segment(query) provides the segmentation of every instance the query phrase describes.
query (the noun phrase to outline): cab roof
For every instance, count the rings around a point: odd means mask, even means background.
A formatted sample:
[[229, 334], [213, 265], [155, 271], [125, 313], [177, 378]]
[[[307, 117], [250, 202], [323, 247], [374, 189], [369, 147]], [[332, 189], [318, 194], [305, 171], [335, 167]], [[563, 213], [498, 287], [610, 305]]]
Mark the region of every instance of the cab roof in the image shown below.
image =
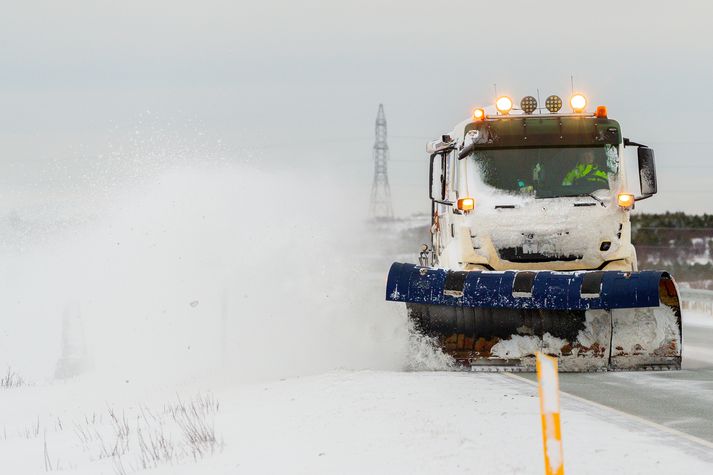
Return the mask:
[[570, 146], [617, 145], [622, 143], [622, 137], [619, 123], [613, 119], [596, 117], [591, 115], [574, 114], [568, 115], [542, 114], [544, 115], [515, 115], [488, 117], [482, 120], [470, 121], [465, 124], [463, 131], [464, 136], [472, 139], [473, 148], [480, 148], [562, 146]]

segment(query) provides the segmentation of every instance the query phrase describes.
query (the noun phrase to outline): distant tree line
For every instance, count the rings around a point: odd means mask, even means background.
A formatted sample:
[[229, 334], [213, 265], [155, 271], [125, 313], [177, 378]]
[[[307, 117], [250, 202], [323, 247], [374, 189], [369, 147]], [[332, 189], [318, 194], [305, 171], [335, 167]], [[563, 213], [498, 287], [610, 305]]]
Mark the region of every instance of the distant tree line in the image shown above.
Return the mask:
[[681, 212], [667, 212], [662, 214], [646, 213], [632, 213], [631, 218], [632, 226], [679, 228], [691, 227], [692, 228], [713, 228], [713, 214], [691, 215]]
[[631, 214], [632, 232], [632, 240], [637, 249], [639, 265], [640, 269], [665, 269], [672, 273], [679, 281], [709, 288], [713, 286], [713, 214], [691, 215], [680, 212], [658, 214]]
[[632, 214], [631, 218], [632, 228], [632, 239], [635, 244], [658, 245], [672, 245], [678, 242], [690, 244], [690, 238], [701, 237], [713, 237], [713, 214], [689, 215], [682, 212], [668, 213], [660, 214]]

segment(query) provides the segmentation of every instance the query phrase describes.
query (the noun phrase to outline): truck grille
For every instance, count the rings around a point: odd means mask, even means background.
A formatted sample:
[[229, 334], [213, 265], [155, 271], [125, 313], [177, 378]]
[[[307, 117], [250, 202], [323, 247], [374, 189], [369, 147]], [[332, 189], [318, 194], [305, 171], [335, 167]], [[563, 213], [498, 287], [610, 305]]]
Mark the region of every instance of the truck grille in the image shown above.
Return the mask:
[[536, 252], [525, 252], [522, 246], [517, 247], [512, 247], [502, 248], [497, 251], [501, 259], [513, 262], [526, 263], [535, 263], [561, 261], [575, 261], [583, 258], [583, 256], [570, 254], [564, 255], [544, 254]]

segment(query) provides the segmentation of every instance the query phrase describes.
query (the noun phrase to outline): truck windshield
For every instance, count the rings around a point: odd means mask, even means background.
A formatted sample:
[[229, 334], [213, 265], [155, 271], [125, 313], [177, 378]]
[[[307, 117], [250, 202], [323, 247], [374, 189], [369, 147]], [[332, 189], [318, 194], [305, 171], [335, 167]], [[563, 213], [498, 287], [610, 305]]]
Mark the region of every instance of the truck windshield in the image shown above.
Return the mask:
[[502, 191], [531, 194], [538, 198], [545, 198], [588, 195], [598, 190], [610, 190], [610, 179], [618, 172], [618, 159], [616, 147], [611, 145], [593, 147], [559, 147], [475, 150], [471, 156], [478, 168], [485, 184]]

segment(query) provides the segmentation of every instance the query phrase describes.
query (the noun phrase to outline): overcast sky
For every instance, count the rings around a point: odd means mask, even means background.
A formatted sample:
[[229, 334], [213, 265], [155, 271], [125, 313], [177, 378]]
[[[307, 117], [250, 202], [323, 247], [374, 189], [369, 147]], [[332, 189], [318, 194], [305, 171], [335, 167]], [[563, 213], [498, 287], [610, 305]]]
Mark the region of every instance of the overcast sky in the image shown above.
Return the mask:
[[542, 97], [555, 93], [568, 97], [572, 73], [576, 88], [588, 95], [593, 104], [607, 104], [610, 116], [621, 121], [625, 136], [654, 146], [659, 167], [659, 196], [640, 204], [643, 210], [713, 211], [713, 143], [709, 115], [713, 113], [713, 5], [702, 1], [450, 1], [179, 1], [13, 1], [3, 0], [0, 34], [0, 214], [18, 206], [18, 200], [40, 200], [60, 181], [82, 180], [84, 166], [104, 160], [110, 150], [136, 133], [147, 149], [181, 150], [183, 140], [193, 144], [193, 153], [224, 153], [237, 161], [251, 155], [264, 166], [335, 169], [364, 187], [365, 207], [371, 185], [373, 129], [378, 103], [384, 103], [389, 127], [391, 154], [389, 173], [397, 214], [427, 209], [425, 141], [447, 131], [473, 108], [494, 101], [493, 85], [517, 99], [539, 89]]

